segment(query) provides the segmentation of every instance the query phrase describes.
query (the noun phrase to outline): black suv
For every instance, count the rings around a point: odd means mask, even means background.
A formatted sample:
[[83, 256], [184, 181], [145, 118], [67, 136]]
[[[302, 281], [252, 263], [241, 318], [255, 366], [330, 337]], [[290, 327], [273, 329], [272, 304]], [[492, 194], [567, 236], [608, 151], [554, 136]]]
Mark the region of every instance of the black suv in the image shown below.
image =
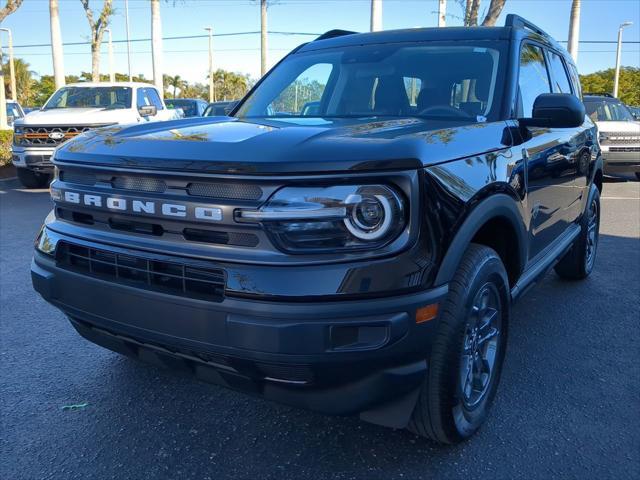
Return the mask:
[[[33, 287], [48, 301], [63, 311], [83, 337], [117, 352], [186, 371], [208, 381], [284, 403], [331, 414], [358, 414], [367, 421], [411, 431], [450, 444], [471, 436], [484, 421], [497, 389], [506, 346], [512, 302], [553, 267], [562, 278], [583, 279], [592, 271], [597, 248], [602, 167], [595, 126], [585, 115], [576, 69], [568, 54], [542, 30], [512, 14], [504, 27], [420, 29], [360, 34], [335, 30], [290, 52], [227, 116], [93, 130], [61, 146], [54, 155], [58, 173], [50, 189], [55, 206], [38, 237], [32, 268]], [[320, 102], [308, 115], [301, 114], [311, 102]]]

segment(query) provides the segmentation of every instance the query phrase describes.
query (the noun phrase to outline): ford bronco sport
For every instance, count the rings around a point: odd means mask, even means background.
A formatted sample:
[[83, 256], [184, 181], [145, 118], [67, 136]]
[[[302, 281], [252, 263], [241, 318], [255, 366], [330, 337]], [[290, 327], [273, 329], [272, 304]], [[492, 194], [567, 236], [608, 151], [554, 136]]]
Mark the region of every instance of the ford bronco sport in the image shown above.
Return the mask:
[[[51, 187], [54, 208], [37, 238], [32, 270], [33, 287], [48, 301], [63, 311], [83, 337], [114, 351], [192, 373], [201, 379], [284, 403], [330, 414], [358, 414], [363, 420], [412, 431], [444, 443], [460, 442], [474, 433], [484, 421], [496, 392], [505, 353], [512, 303], [552, 267], [564, 279], [583, 279], [592, 271], [597, 249], [602, 165], [595, 125], [585, 115], [576, 69], [567, 53], [541, 29], [512, 14], [504, 27], [419, 29], [360, 34], [334, 30], [292, 51], [227, 116], [92, 130], [61, 146], [55, 153], [56, 177]], [[309, 102], [320, 102], [310, 115], [300, 114]]]

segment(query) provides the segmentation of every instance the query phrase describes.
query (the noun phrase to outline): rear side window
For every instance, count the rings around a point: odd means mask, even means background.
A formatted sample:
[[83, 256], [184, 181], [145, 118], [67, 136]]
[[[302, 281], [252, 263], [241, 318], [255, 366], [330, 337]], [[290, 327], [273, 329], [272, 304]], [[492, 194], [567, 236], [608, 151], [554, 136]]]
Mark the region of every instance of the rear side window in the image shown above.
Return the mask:
[[562, 60], [560, 56], [553, 52], [549, 51], [549, 64], [553, 80], [553, 93], [572, 93], [569, 79]]
[[520, 58], [519, 85], [519, 116], [526, 117], [532, 117], [534, 100], [541, 94], [551, 92], [548, 75], [543, 52], [541, 48], [531, 44], [525, 44], [522, 48]]
[[580, 81], [578, 73], [576, 67], [572, 64], [568, 65], [569, 74], [571, 78], [574, 87], [574, 91], [577, 97], [581, 99], [582, 97], [582, 90]]

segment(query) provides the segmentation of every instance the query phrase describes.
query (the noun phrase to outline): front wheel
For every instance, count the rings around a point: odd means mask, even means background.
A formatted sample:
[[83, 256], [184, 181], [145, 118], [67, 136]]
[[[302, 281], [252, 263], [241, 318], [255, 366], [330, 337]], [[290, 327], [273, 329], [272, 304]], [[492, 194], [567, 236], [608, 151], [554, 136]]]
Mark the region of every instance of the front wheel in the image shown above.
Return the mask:
[[500, 258], [494, 250], [483, 245], [471, 244], [464, 256], [454, 278], [450, 284], [449, 294], [441, 306], [437, 336], [434, 341], [429, 359], [429, 371], [423, 385], [408, 428], [413, 432], [441, 443], [451, 444], [458, 443], [470, 437], [482, 424], [487, 416], [498, 386], [505, 352], [510, 312], [509, 286], [505, 269]]
[[20, 182], [23, 186], [29, 189], [43, 188], [48, 186], [51, 178], [51, 174], [36, 172], [32, 170], [24, 168], [17, 168], [17, 175]]
[[578, 280], [586, 278], [592, 272], [595, 262], [599, 238], [600, 210], [600, 197], [598, 189], [594, 186], [589, 197], [586, 210], [583, 215], [581, 225], [581, 231], [570, 250], [558, 263], [555, 267], [556, 273], [562, 278], [573, 280]]

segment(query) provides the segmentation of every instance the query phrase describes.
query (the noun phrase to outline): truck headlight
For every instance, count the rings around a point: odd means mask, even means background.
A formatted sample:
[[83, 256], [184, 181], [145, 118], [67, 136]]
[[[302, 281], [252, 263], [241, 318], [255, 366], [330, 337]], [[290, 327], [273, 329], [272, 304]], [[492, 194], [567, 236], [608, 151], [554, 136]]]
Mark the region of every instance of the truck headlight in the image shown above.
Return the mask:
[[405, 227], [405, 213], [404, 202], [400, 194], [392, 187], [385, 185], [339, 185], [327, 187], [286, 187], [279, 190], [259, 210], [241, 210], [236, 214], [239, 222], [260, 222], [280, 249], [293, 253], [302, 253], [324, 251], [372, 249], [381, 247], [396, 238]]

